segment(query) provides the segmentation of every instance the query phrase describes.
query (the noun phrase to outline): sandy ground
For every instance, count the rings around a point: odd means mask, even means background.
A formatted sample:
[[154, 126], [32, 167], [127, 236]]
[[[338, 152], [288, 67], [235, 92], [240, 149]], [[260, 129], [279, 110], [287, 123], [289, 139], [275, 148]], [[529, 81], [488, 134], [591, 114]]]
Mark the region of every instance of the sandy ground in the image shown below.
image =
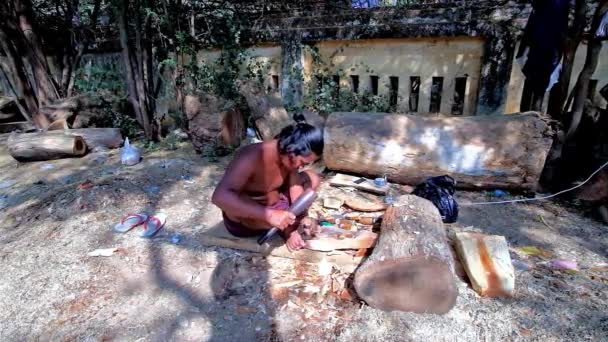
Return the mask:
[[[470, 230], [506, 236], [513, 250], [512, 257], [517, 263], [515, 297], [510, 299], [480, 298], [464, 280], [458, 279], [459, 295], [455, 308], [444, 316], [380, 312], [326, 289], [328, 282], [343, 282], [349, 272], [339, 267], [320, 270], [319, 266], [297, 261], [202, 245], [201, 233], [220, 224], [220, 212], [208, 200], [229, 159], [211, 162], [195, 154], [187, 144], [177, 150], [148, 152], [142, 163], [132, 167], [121, 167], [117, 151], [90, 154], [83, 158], [20, 164], [8, 156], [4, 147], [3, 136], [0, 142], [0, 341], [42, 340], [141, 341], [243, 341], [308, 340], [374, 341], [379, 340], [408, 341], [582, 340], [603, 341], [608, 340], [608, 228], [574, 209], [552, 202], [462, 208], [459, 223], [446, 227], [450, 231]], [[169, 215], [167, 225], [152, 239], [140, 239], [134, 231], [124, 234], [113, 233], [110, 228], [123, 214], [140, 211], [163, 212]], [[584, 270], [573, 274], [549, 270], [538, 265], [542, 258], [516, 252], [514, 248], [529, 245], [540, 247], [560, 258], [575, 259]], [[460, 192], [459, 203], [493, 199], [484, 193]], [[99, 248], [119, 248], [111, 257], [88, 257], [87, 253]], [[181, 233], [181, 240], [177, 244], [171, 241], [173, 233]], [[88, 180], [95, 186], [79, 190], [79, 185]], [[523, 270], [522, 262], [533, 268]]]

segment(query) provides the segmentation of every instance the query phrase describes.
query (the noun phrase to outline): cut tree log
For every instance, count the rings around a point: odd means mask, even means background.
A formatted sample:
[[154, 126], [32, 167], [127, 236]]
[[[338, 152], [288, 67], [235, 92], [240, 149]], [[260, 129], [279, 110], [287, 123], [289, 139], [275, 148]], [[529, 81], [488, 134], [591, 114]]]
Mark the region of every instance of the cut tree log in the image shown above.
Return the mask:
[[110, 149], [119, 148], [123, 142], [123, 138], [119, 128], [82, 128], [80, 129], [73, 129], [49, 132], [50, 133], [69, 135], [82, 137], [90, 150], [92, 150], [98, 147], [104, 147]]
[[[98, 147], [104, 147], [110, 149], [119, 148], [123, 142], [123, 138], [118, 128], [84, 128], [82, 129], [76, 129], [54, 130], [45, 132], [45, 136], [77, 136], [83, 138], [89, 150], [92, 150]], [[35, 138], [39, 133], [23, 133], [18, 135], [25, 136], [30, 135]]]
[[490, 235], [468, 232], [460, 232], [455, 234], [455, 245], [461, 261], [471, 282], [473, 289], [481, 295], [491, 297], [512, 297], [514, 290], [514, 270], [510, 256], [507, 242], [504, 236]]
[[50, 134], [50, 132], [41, 132], [37, 133], [26, 133], [20, 134], [14, 133], [10, 135], [7, 141], [7, 145], [10, 155], [18, 161], [39, 161], [81, 156], [85, 154], [87, 149], [87, 145], [82, 137], [62, 134]]
[[397, 199], [396, 204], [388, 208], [384, 215], [380, 235], [373, 252], [357, 271], [355, 275], [354, 284], [357, 294], [372, 307], [386, 311], [409, 311], [419, 313], [431, 313], [442, 314], [447, 312], [454, 306], [458, 292], [455, 282], [453, 259], [445, 229], [437, 208], [428, 200], [412, 195], [406, 195]]
[[548, 124], [537, 113], [531, 112], [519, 114], [490, 116], [452, 117], [448, 118], [376, 113], [349, 113], [337, 112], [330, 115], [326, 123], [324, 133], [325, 146], [323, 158], [328, 169], [377, 177], [386, 174], [389, 180], [404, 184], [417, 184], [432, 176], [448, 174], [456, 179], [460, 188], [494, 188], [532, 190], [536, 187], [546, 158], [552, 143], [552, 132]]

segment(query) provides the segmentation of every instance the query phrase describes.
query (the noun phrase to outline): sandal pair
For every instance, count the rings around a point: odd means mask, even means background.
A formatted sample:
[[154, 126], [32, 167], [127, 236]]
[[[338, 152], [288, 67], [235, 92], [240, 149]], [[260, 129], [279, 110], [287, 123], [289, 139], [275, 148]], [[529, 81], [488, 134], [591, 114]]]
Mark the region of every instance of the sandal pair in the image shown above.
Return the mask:
[[149, 217], [147, 214], [143, 213], [141, 214], [129, 214], [122, 218], [121, 221], [114, 226], [114, 231], [121, 233], [125, 233], [137, 226], [144, 224], [143, 231], [138, 232], [138, 236], [146, 238], [154, 236], [164, 225], [167, 217], [165, 213], [160, 213]]

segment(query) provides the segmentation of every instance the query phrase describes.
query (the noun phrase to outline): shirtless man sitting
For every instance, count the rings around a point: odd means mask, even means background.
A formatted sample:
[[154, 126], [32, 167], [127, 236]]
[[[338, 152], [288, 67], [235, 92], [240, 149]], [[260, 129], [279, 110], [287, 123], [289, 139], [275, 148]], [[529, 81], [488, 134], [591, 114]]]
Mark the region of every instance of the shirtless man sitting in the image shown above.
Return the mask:
[[226, 229], [233, 235], [239, 237], [250, 237], [263, 234], [273, 226], [280, 229], [288, 247], [292, 250], [298, 250], [304, 246], [304, 242], [297, 230], [297, 218], [286, 209], [308, 188], [316, 189], [320, 181], [317, 174], [309, 170], [299, 172], [300, 168], [317, 160], [323, 153], [323, 134], [321, 130], [304, 122], [300, 122], [284, 128], [274, 140], [249, 145], [241, 149], [229, 165], [224, 176], [215, 190], [211, 201], [222, 210]]

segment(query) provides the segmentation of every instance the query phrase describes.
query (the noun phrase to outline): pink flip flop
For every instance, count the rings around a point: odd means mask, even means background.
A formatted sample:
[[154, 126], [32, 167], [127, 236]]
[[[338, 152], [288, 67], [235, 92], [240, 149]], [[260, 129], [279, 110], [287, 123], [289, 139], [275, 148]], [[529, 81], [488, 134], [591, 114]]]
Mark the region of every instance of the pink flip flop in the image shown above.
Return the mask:
[[138, 236], [146, 238], [154, 236], [164, 225], [166, 221], [167, 215], [163, 213], [160, 213], [150, 217], [145, 223], [144, 226], [144, 231], [138, 232]]
[[122, 218], [120, 222], [115, 225], [113, 229], [117, 232], [124, 233], [141, 224], [142, 224], [148, 220], [148, 216], [145, 214], [129, 214]]

